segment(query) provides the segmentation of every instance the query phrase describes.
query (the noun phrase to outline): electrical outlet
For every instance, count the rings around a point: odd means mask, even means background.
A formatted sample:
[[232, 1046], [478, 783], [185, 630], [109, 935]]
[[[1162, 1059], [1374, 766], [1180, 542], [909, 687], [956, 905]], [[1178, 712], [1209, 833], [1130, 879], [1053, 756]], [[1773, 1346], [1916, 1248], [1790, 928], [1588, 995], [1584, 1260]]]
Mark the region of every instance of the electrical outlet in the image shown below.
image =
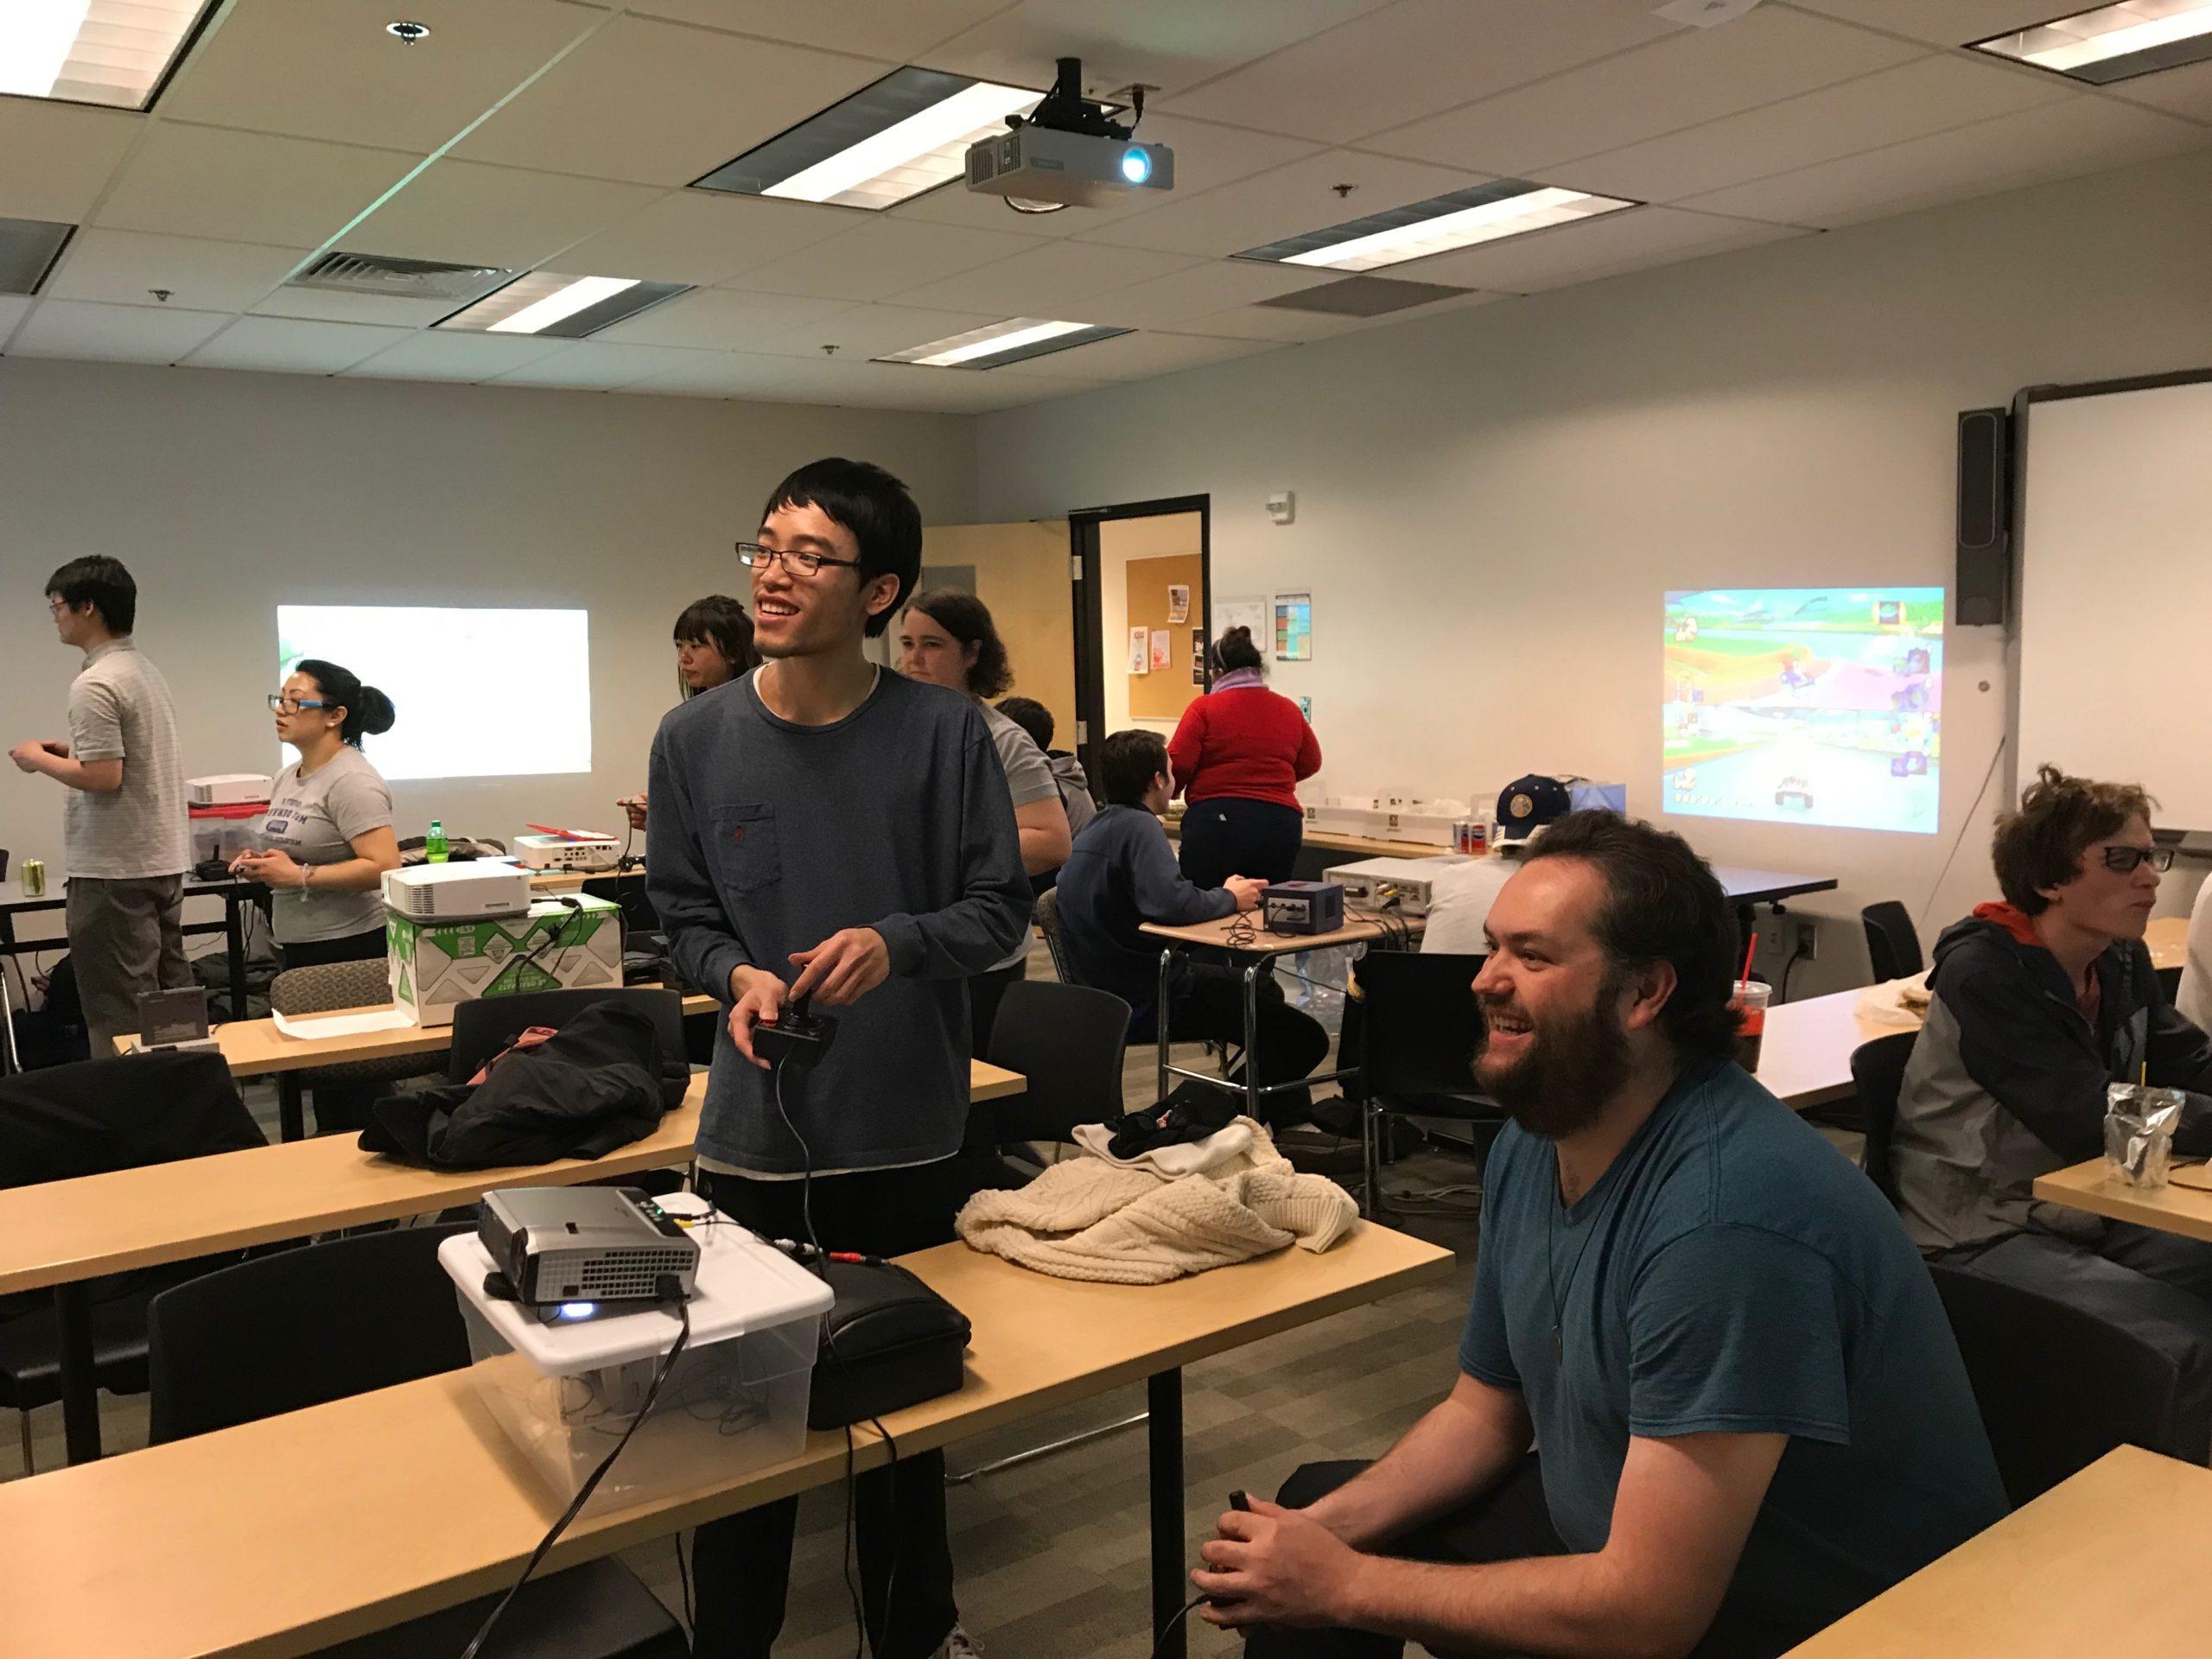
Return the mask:
[[1818, 931], [1817, 923], [1800, 919], [1796, 923], [1795, 946], [1796, 952], [1803, 961], [1817, 960]]

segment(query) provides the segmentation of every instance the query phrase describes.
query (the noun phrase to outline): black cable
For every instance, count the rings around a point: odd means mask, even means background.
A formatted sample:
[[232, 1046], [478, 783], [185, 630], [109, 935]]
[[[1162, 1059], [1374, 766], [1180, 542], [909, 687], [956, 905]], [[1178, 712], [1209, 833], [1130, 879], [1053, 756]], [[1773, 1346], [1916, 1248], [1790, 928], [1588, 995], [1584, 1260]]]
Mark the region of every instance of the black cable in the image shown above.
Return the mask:
[[1778, 1003], [1786, 1004], [1789, 999], [1790, 976], [1802, 957], [1802, 950], [1794, 949], [1786, 960], [1780, 976]]
[[1986, 794], [1999, 760], [2005, 752], [2007, 738], [2000, 735], [1981, 785], [1967, 813], [1961, 821], [1958, 833], [1927, 899], [1915, 919], [1916, 929], [1924, 926], [1928, 912], [1937, 896], [1968, 830], [1974, 824], [1980, 805]]
[[691, 1584], [689, 1561], [685, 1549], [685, 1535], [680, 1531], [674, 1535], [673, 1540], [680, 1583], [687, 1638], [695, 1634], [696, 1626], [695, 1601]]
[[559, 945], [571, 926], [581, 922], [583, 909], [578, 899], [564, 895], [555, 895], [555, 902], [564, 907], [569, 913], [528, 956], [512, 956], [475, 995], [480, 997], [493, 995], [500, 980], [511, 972], [517, 973], [517, 983], [519, 987], [519, 970], [537, 965], [549, 950]]
[[1187, 1618], [1192, 1611], [1211, 1599], [1208, 1595], [1199, 1594], [1185, 1603], [1162, 1627], [1156, 1639], [1151, 1659], [1157, 1659], [1168, 1637]]
[[461, 1659], [476, 1659], [494, 1626], [556, 1542], [588, 1502], [644, 1421], [652, 1412], [667, 1377], [688, 1344], [691, 1332], [688, 1303], [676, 1274], [664, 1273], [655, 1282], [660, 1301], [673, 1301], [680, 1324], [679, 1336], [657, 1370], [639, 1410], [613, 1446], [582, 1484], [574, 1498], [538, 1543], [520, 1573], [461, 1654]]

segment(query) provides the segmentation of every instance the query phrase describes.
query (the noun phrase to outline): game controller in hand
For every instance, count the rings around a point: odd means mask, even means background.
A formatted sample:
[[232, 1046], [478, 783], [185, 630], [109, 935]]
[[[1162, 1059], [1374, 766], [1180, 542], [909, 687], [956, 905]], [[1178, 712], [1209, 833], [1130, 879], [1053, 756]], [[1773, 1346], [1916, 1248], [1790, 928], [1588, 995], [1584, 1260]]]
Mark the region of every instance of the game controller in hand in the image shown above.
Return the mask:
[[806, 999], [785, 1005], [775, 1023], [757, 1022], [752, 1030], [754, 1053], [774, 1065], [809, 1066], [817, 1062], [829, 1051], [837, 1026], [833, 1018], [810, 1014]]

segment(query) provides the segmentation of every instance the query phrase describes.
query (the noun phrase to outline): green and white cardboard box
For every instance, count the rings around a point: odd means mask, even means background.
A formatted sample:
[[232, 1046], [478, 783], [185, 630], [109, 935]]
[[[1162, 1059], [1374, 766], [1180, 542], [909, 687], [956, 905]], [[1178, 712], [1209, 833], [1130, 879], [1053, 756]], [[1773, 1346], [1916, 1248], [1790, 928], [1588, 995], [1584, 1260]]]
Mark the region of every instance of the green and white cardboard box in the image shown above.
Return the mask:
[[393, 1001], [421, 1026], [452, 1024], [456, 1004], [476, 997], [565, 988], [620, 988], [622, 983], [622, 923], [619, 905], [595, 896], [577, 894], [534, 900], [527, 914], [449, 921], [421, 922], [387, 909], [387, 965]]

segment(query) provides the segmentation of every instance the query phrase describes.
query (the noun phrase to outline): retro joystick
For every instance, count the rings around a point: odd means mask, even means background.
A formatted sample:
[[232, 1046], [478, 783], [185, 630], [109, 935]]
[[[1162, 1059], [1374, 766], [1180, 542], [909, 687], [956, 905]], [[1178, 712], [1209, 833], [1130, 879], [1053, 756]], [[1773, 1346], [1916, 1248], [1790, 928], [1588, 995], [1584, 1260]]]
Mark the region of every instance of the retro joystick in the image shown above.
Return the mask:
[[[1229, 1504], [1232, 1510], [1240, 1512], [1249, 1512], [1250, 1505], [1247, 1493], [1242, 1489], [1236, 1489], [1229, 1495]], [[1211, 1596], [1205, 1599], [1210, 1605], [1218, 1608], [1230, 1606], [1236, 1604], [1235, 1597]]]
[[807, 998], [785, 1006], [775, 1024], [756, 1023], [752, 1033], [754, 1052], [774, 1066], [809, 1067], [820, 1060], [830, 1049], [837, 1027], [835, 1019], [810, 1014]]

